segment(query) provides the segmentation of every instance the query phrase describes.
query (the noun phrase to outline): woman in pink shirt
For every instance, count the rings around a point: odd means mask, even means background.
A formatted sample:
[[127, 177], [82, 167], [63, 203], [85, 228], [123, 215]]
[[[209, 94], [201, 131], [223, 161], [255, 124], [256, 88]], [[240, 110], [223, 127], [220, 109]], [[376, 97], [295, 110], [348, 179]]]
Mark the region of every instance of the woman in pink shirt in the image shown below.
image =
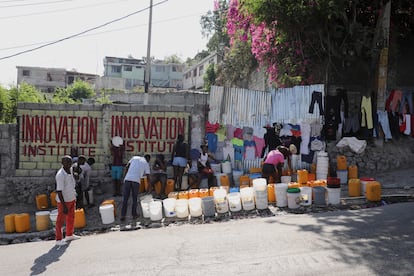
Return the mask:
[[288, 161], [288, 168], [290, 172], [291, 170], [291, 164], [290, 157], [291, 153], [287, 147], [282, 146], [278, 146], [275, 150], [270, 151], [265, 158], [264, 161], [262, 169], [262, 177], [266, 178], [269, 183], [269, 177], [272, 176], [274, 180], [278, 183], [282, 182], [281, 181], [282, 169], [286, 158]]

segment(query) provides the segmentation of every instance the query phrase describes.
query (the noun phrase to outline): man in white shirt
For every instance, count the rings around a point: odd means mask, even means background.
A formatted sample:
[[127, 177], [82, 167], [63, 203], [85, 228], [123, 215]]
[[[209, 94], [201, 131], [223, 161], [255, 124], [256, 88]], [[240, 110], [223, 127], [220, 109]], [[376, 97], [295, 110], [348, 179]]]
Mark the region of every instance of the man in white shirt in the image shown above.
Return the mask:
[[[57, 194], [56, 198], [58, 210], [58, 214], [56, 222], [55, 234], [56, 238], [56, 245], [60, 246], [65, 245], [67, 240], [69, 241], [81, 238], [74, 234], [74, 220], [75, 216], [76, 196], [75, 186], [76, 184], [72, 168], [72, 159], [69, 155], [62, 157], [61, 164], [62, 162], [62, 168], [57, 172], [56, 177], [56, 190]], [[66, 240], [63, 240], [62, 227], [66, 221]]]
[[132, 215], [134, 219], [138, 218], [137, 209], [137, 200], [141, 178], [146, 177], [150, 174], [150, 169], [149, 164], [145, 158], [140, 156], [133, 156], [129, 161], [127, 165], [126, 164], [126, 169], [123, 188], [123, 201], [121, 213], [121, 221], [124, 221], [126, 216], [128, 200], [132, 189]]

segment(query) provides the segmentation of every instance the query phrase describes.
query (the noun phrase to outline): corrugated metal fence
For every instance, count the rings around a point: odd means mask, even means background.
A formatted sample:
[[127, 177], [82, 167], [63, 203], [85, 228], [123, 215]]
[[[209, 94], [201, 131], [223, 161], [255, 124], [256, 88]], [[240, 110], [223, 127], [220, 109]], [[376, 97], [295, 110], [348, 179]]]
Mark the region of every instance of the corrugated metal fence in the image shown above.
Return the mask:
[[303, 86], [296, 86], [292, 88], [282, 88], [268, 92], [264, 91], [212, 86], [210, 93], [210, 110], [208, 119], [210, 123], [230, 124], [236, 126], [247, 126], [251, 127], [262, 126], [272, 122], [285, 123], [297, 123], [300, 121], [316, 121], [320, 120], [319, 108], [315, 105], [313, 114], [309, 113], [309, 108], [312, 98], [312, 92], [317, 91], [322, 93], [322, 100], [324, 95], [324, 84]]

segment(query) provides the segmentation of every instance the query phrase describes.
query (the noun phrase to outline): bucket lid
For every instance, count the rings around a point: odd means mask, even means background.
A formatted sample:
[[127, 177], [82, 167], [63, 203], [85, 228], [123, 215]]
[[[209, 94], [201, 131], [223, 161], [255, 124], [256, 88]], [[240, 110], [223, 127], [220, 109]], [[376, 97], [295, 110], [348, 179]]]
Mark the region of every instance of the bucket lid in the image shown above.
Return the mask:
[[38, 216], [50, 215], [50, 212], [48, 211], [39, 211], [35, 213], [37, 217]]
[[300, 189], [298, 188], [288, 188], [287, 191], [289, 193], [300, 193]]
[[370, 177], [363, 177], [359, 179], [362, 181], [375, 181], [375, 179]]
[[328, 183], [327, 186], [329, 188], [340, 188], [340, 184]]

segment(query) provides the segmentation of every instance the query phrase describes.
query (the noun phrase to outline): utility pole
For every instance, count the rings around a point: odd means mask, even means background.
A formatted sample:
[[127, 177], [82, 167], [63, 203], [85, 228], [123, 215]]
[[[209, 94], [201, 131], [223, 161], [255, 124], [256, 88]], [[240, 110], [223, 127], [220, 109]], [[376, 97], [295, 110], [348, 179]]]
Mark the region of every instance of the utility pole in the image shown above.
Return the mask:
[[150, 59], [151, 59], [150, 53], [151, 43], [151, 38], [152, 20], [152, 16], [153, 0], [150, 0], [149, 19], [148, 33], [147, 50], [146, 70], [145, 73], [144, 89], [145, 93], [148, 93], [149, 86], [150, 80], [151, 63]]
[[381, 49], [378, 67], [377, 92], [377, 109], [382, 111], [385, 107], [385, 94], [387, 87], [387, 80], [388, 60], [389, 38], [390, 21], [391, 5], [391, 0], [386, 3], [383, 12], [381, 26], [381, 31], [382, 36], [380, 45], [382, 46]]

